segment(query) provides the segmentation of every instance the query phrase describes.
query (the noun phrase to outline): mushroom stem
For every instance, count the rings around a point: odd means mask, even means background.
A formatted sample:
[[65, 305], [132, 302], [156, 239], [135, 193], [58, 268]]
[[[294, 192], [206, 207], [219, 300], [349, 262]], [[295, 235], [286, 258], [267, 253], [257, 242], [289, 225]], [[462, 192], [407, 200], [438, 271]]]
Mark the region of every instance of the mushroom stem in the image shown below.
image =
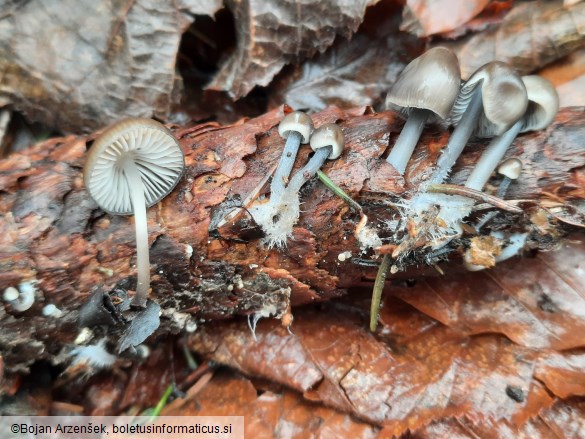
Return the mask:
[[130, 197], [134, 213], [135, 221], [136, 246], [137, 258], [137, 284], [136, 293], [132, 300], [131, 305], [138, 307], [145, 308], [150, 284], [150, 268], [147, 225], [146, 208], [146, 202], [144, 194], [144, 190], [139, 170], [134, 161], [133, 157], [126, 157], [123, 162], [123, 169], [128, 185], [130, 192]]
[[409, 115], [405, 124], [394, 146], [386, 160], [390, 164], [402, 175], [405, 173], [407, 164], [412, 155], [426, 123], [432, 112], [425, 109], [413, 108]]
[[[492, 140], [482, 155], [469, 176], [465, 184], [466, 187], [481, 191], [493, 172], [520, 131], [524, 122], [521, 118], [507, 131], [502, 135], [497, 137]], [[505, 194], [507, 187], [503, 190]]]
[[279, 197], [283, 192], [293, 167], [302, 139], [301, 132], [291, 130], [288, 134], [283, 152], [271, 184], [271, 197]]
[[467, 143], [477, 125], [479, 116], [482, 110], [482, 87], [480, 80], [477, 84], [475, 89], [472, 94], [471, 99], [466, 111], [451, 136], [447, 145], [441, 154], [437, 162], [437, 168], [429, 180], [429, 184], [435, 184], [442, 183], [447, 177]]
[[328, 159], [332, 152], [333, 148], [332, 146], [327, 146], [317, 149], [306, 165], [293, 176], [288, 188], [293, 191], [298, 192], [303, 185], [310, 179], [312, 178]]

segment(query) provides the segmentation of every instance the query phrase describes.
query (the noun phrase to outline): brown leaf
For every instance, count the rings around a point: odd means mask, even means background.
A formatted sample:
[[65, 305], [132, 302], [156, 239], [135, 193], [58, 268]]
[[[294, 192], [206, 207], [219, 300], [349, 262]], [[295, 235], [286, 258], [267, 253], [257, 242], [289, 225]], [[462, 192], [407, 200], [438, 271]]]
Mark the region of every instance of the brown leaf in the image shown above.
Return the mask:
[[426, 37], [434, 34], [451, 31], [459, 27], [481, 12], [488, 4], [491, 0], [443, 0], [439, 1], [433, 0], [407, 0], [403, 14], [404, 18], [400, 28], [419, 37]]
[[575, 106], [585, 106], [585, 93], [582, 92], [585, 90], [585, 48], [575, 51], [568, 56], [546, 67], [538, 72], [539, 75], [544, 77], [552, 82], [556, 87], [559, 94], [560, 104], [561, 107]]
[[271, 105], [278, 105], [284, 102], [294, 108], [322, 109], [330, 105], [345, 107], [380, 104], [383, 97], [407, 63], [422, 52], [423, 44], [415, 38], [398, 30], [400, 8], [396, 5], [383, 2], [368, 9], [362, 28], [350, 41], [339, 40], [324, 53], [299, 65], [284, 70], [275, 80], [272, 86]]
[[[383, 433], [399, 435], [407, 428], [415, 430], [435, 420], [462, 416], [473, 426], [484, 428], [487, 422], [497, 421], [515, 432], [553, 402], [549, 392], [558, 397], [585, 396], [585, 355], [579, 351], [565, 352], [556, 351], [585, 347], [582, 336], [585, 326], [585, 293], [582, 289], [585, 243], [556, 252], [540, 254], [537, 258], [520, 260], [488, 271], [446, 276], [417, 283], [414, 287], [393, 286], [386, 297], [380, 318], [383, 328], [375, 339], [367, 330], [368, 291], [359, 299], [294, 312], [293, 336], [275, 322], [263, 321], [257, 325], [255, 337], [243, 321], [204, 327], [190, 338], [190, 346], [203, 355], [236, 368], [249, 375], [263, 377], [303, 392], [305, 397], [354, 414], [367, 421], [384, 427]], [[418, 308], [421, 312], [396, 300], [396, 296]], [[446, 428], [444, 422], [422, 431]], [[497, 334], [504, 334], [522, 347]], [[300, 376], [308, 379], [301, 383]]]
[[227, 4], [234, 14], [237, 30], [237, 49], [221, 67], [220, 71], [207, 88], [213, 90], [225, 90], [236, 99], [246, 95], [256, 86], [266, 86], [285, 65], [293, 61], [310, 57], [330, 46], [338, 34], [348, 38], [356, 31], [363, 18], [367, 6], [377, 0], [362, 0], [350, 2], [338, 0], [324, 0], [317, 2], [302, 2], [297, 0], [284, 2], [267, 2], [263, 0], [230, 0]]
[[465, 80], [479, 67], [490, 61], [497, 60], [509, 63], [521, 74], [528, 74], [570, 53], [585, 44], [585, 3], [581, 2], [565, 9], [561, 1], [543, 1], [521, 2], [512, 9], [500, 25], [454, 43], [440, 43], [440, 45], [449, 47], [455, 51], [459, 57], [462, 76]]
[[129, 0], [122, 2], [104, 2], [68, 0], [60, 3], [35, 1], [27, 2], [0, 17], [0, 68], [3, 74], [0, 80], [0, 101], [10, 102], [31, 119], [69, 131], [77, 131], [95, 129], [125, 116], [140, 116], [165, 118], [170, 110], [171, 94], [175, 80], [175, 61], [182, 32], [194, 18], [187, 13], [212, 15], [222, 6], [220, 1], [201, 2], [193, 0], [165, 3], [149, 0]]
[[513, 438], [532, 439], [541, 439], [560, 438], [575, 439], [582, 438], [585, 433], [583, 422], [585, 415], [585, 403], [583, 399], [574, 398], [567, 401], [557, 400], [554, 405], [541, 411], [535, 418], [531, 419], [519, 429], [507, 422], [497, 421], [486, 419], [479, 423], [474, 423], [465, 418], [444, 420], [430, 424], [411, 436], [410, 439], [475, 439], [480, 438], [503, 439]]
[[215, 374], [212, 380], [195, 396], [176, 401], [162, 413], [167, 416], [207, 416], [234, 415], [245, 416], [245, 436], [253, 438], [288, 437], [306, 437], [373, 438], [377, 437], [377, 428], [356, 420], [347, 415], [325, 407], [305, 401], [296, 393], [283, 389], [265, 389], [244, 378], [224, 372]]
[[582, 336], [585, 329], [585, 283], [582, 274], [585, 269], [585, 243], [567, 246], [562, 250], [516, 260], [506, 264], [498, 264], [494, 269], [475, 273], [460, 273], [438, 278], [429, 278], [418, 282], [415, 288], [396, 286], [392, 288], [392, 293], [426, 314], [461, 333], [472, 334], [495, 332], [503, 334], [520, 345], [536, 348], [549, 348], [560, 350], [585, 347], [585, 341]]

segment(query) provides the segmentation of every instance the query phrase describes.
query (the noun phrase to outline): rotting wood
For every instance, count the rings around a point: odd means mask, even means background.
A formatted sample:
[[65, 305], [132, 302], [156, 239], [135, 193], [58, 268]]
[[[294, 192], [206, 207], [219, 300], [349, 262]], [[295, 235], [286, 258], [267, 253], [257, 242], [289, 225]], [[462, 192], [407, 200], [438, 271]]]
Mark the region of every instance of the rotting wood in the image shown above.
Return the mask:
[[[284, 144], [276, 130], [284, 109], [279, 108], [260, 117], [223, 127], [213, 123], [174, 129], [186, 154], [187, 172], [171, 195], [148, 211], [152, 270], [152, 299], [160, 304], [162, 311], [160, 331], [177, 333], [187, 327], [194, 329], [201, 320], [224, 318], [234, 314], [283, 315], [293, 306], [343, 295], [347, 288], [375, 278], [380, 257], [370, 250], [362, 254], [353, 232], [361, 217], [315, 179], [302, 189], [302, 214], [286, 249], [268, 249], [259, 244], [258, 233], [244, 211], [219, 229], [211, 227], [256, 189], [275, 166]], [[53, 358], [78, 335], [79, 309], [98, 286], [108, 293], [116, 288], [131, 290], [135, 288], [133, 218], [107, 215], [96, 206], [83, 187], [81, 171], [89, 143], [93, 137], [69, 137], [47, 141], [0, 161], [0, 291], [28, 280], [38, 281], [35, 305], [24, 313], [14, 313], [7, 304], [0, 308], [0, 345], [7, 370], [24, 370], [29, 363], [40, 358]], [[564, 109], [549, 129], [519, 137], [507, 156], [516, 156], [524, 162], [523, 176], [508, 190], [508, 200], [522, 200], [523, 216], [501, 212], [496, 223], [499, 229], [530, 232], [530, 247], [551, 249], [566, 232], [582, 225], [582, 203], [585, 196], [585, 115], [582, 109]], [[347, 149], [339, 160], [327, 164], [323, 172], [362, 205], [370, 223], [384, 239], [384, 229], [399, 216], [392, 206], [411, 195], [427, 176], [449, 134], [440, 128], [427, 128], [403, 179], [383, 160], [401, 127], [402, 121], [390, 112], [376, 114], [365, 108], [342, 110], [332, 107], [312, 116], [316, 126], [337, 121], [345, 132]], [[479, 140], [468, 147], [449, 182], [462, 185], [486, 142]], [[412, 277], [436, 272], [433, 267], [422, 265], [396, 275]], [[45, 304], [54, 304], [64, 313], [60, 318], [42, 317], [41, 310]], [[302, 146], [295, 170], [306, 162], [310, 149]], [[456, 260], [442, 269], [454, 269], [462, 264]], [[348, 251], [352, 256], [342, 261], [337, 256]]]

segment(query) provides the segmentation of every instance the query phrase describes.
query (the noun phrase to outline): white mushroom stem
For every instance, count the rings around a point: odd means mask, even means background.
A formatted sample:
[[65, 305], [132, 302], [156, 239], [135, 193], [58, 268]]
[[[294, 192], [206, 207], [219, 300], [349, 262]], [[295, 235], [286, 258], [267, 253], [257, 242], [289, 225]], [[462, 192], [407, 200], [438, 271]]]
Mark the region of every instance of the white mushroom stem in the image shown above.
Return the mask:
[[293, 176], [289, 185], [289, 189], [297, 193], [303, 185], [310, 179], [312, 178], [328, 159], [332, 153], [333, 147], [331, 146], [325, 146], [317, 149], [306, 165]]
[[128, 185], [135, 218], [136, 249], [137, 255], [137, 284], [136, 293], [132, 300], [131, 305], [139, 307], [145, 307], [150, 286], [150, 268], [146, 209], [146, 203], [144, 194], [144, 190], [139, 170], [132, 157], [126, 157], [123, 162], [123, 169]]
[[[524, 122], [522, 118], [514, 124], [511, 128], [502, 135], [493, 139], [485, 150], [466, 181], [465, 186], [469, 188], [481, 191], [504, 156], [508, 148], [512, 143], [522, 128]], [[506, 192], [507, 187], [502, 191]]]
[[474, 90], [469, 104], [464, 114], [459, 123], [453, 132], [446, 147], [442, 152], [437, 162], [437, 167], [433, 174], [429, 180], [429, 184], [438, 184], [443, 183], [462, 152], [477, 125], [483, 107], [482, 102], [482, 85], [480, 81]]
[[402, 175], [405, 173], [407, 164], [411, 157], [418, 142], [425, 125], [431, 114], [430, 110], [414, 108], [412, 109], [402, 130], [392, 150], [386, 160], [390, 164]]
[[[498, 165], [508, 149], [522, 128], [523, 124], [523, 118], [514, 124], [511, 128], [502, 135], [494, 138], [483, 153], [470, 174], [465, 184], [466, 187], [474, 190], [481, 191]], [[442, 209], [440, 217], [448, 223], [464, 218], [470, 214], [476, 201], [470, 199], [462, 200], [463, 205], [458, 210], [452, 209]], [[497, 195], [501, 198], [506, 192], [511, 180], [506, 178], [502, 183]], [[488, 221], [493, 217], [488, 217]]]
[[287, 182], [293, 167], [302, 139], [302, 135], [297, 131], [290, 130], [288, 134], [283, 152], [271, 184], [271, 197], [280, 197], [284, 191], [285, 186]]

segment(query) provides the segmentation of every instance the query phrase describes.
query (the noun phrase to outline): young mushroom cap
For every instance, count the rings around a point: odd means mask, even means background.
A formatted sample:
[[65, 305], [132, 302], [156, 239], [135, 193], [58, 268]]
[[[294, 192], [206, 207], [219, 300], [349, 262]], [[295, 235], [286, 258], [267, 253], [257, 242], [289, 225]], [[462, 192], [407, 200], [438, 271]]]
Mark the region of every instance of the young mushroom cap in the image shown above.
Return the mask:
[[272, 179], [271, 188], [271, 197], [279, 199], [283, 195], [285, 187], [295, 162], [299, 148], [301, 143], [308, 143], [314, 128], [312, 120], [310, 116], [300, 111], [295, 111], [285, 116], [280, 123], [278, 129], [281, 136], [287, 140], [277, 167]]
[[522, 170], [522, 163], [519, 159], [515, 158], [511, 158], [504, 161], [498, 168], [497, 173], [512, 180], [518, 179]]
[[441, 119], [446, 119], [459, 92], [461, 78], [458, 59], [452, 51], [443, 47], [437, 47], [429, 50], [408, 64], [399, 76], [386, 97], [386, 108], [408, 115], [414, 108], [428, 110]]
[[314, 128], [312, 120], [306, 113], [299, 111], [295, 111], [286, 115], [279, 124], [278, 131], [283, 138], [287, 139], [291, 132], [298, 132], [301, 136], [301, 143], [305, 144], [310, 142], [309, 141]]
[[332, 150], [328, 157], [329, 160], [337, 159], [341, 154], [345, 144], [343, 132], [338, 125], [330, 123], [322, 126], [315, 130], [310, 140], [310, 145], [313, 150], [314, 151], [331, 145]]
[[145, 307], [150, 283], [150, 264], [149, 259], [146, 208], [158, 202], [172, 190], [180, 179], [185, 165], [183, 152], [173, 134], [159, 123], [150, 119], [136, 118], [121, 121], [109, 127], [98, 137], [92, 146], [84, 168], [84, 182], [91, 196], [103, 210], [113, 214], [135, 214], [135, 221], [137, 261], [137, 289], [131, 304], [141, 307]]
[[552, 123], [559, 109], [559, 97], [555, 87], [551, 82], [546, 79], [536, 75], [522, 76], [522, 80], [527, 88], [528, 100], [528, 106], [524, 118], [521, 132], [541, 130], [545, 128]]
[[479, 137], [492, 137], [500, 135], [506, 131], [525, 114], [527, 106], [527, 93], [526, 88], [522, 80], [511, 67], [502, 62], [494, 61], [481, 67], [465, 82], [453, 107], [449, 120], [451, 124], [457, 125], [467, 110], [471, 100], [477, 87], [481, 87], [483, 110], [474, 132]]

